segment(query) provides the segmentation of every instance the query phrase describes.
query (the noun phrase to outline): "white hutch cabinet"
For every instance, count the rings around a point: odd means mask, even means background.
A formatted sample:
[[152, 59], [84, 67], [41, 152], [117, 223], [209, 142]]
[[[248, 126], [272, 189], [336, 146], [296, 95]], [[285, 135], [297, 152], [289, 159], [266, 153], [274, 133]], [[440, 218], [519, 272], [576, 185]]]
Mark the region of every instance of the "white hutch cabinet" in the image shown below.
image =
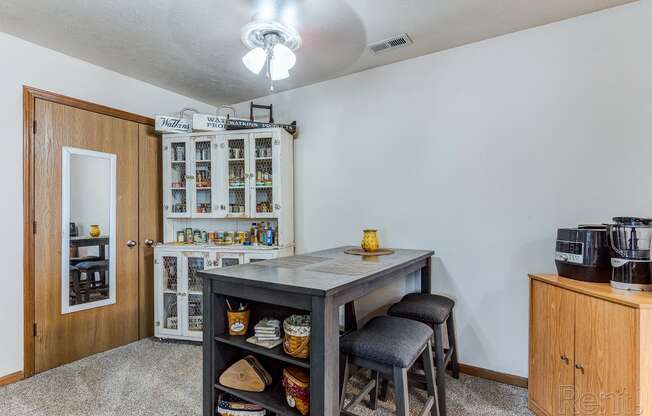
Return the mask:
[[[293, 137], [283, 130], [275, 128], [204, 133], [163, 135], [164, 243], [156, 245], [155, 253], [155, 335], [159, 337], [202, 341], [202, 283], [196, 271], [216, 267], [226, 267], [294, 254], [293, 199]], [[208, 242], [190, 244], [177, 242], [177, 234], [189, 228], [209, 233], [249, 231], [252, 223], [262, 221], [270, 224], [278, 235], [276, 245], [218, 245]]]

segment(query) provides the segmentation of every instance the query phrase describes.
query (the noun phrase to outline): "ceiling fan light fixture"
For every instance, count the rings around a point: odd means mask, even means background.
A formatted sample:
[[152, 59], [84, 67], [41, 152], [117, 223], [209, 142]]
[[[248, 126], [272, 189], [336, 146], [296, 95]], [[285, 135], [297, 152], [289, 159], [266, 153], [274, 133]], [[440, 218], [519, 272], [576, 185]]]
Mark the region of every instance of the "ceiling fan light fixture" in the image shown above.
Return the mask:
[[270, 76], [272, 81], [276, 81], [285, 79], [289, 78], [290, 75], [287, 69], [273, 61], [272, 62], [270, 66]]
[[259, 74], [265, 65], [267, 54], [263, 48], [258, 47], [249, 51], [242, 59], [243, 64], [247, 67], [248, 70], [255, 74]]
[[296, 60], [296, 55], [286, 46], [278, 42], [273, 48], [273, 57], [275, 64], [282, 68], [285, 68], [285, 72], [294, 67]]
[[259, 74], [266, 67], [265, 74], [270, 81], [270, 90], [273, 91], [273, 81], [289, 78], [289, 70], [296, 65], [296, 56], [293, 51], [301, 45], [301, 39], [298, 33], [293, 28], [278, 22], [253, 22], [242, 28], [242, 41], [250, 50], [242, 59], [244, 65], [255, 74]]

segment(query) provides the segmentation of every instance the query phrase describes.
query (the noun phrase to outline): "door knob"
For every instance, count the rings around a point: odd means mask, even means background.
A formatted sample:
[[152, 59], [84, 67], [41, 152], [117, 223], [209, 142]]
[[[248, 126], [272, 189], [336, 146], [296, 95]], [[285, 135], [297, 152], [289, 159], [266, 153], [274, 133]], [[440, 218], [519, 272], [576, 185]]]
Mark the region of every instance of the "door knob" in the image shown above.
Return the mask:
[[143, 242], [145, 246], [150, 247], [152, 247], [154, 242], [152, 241], [154, 240], [149, 239], [145, 239]]
[[129, 248], [133, 247], [137, 245], [137, 242], [133, 240], [128, 240], [126, 244]]

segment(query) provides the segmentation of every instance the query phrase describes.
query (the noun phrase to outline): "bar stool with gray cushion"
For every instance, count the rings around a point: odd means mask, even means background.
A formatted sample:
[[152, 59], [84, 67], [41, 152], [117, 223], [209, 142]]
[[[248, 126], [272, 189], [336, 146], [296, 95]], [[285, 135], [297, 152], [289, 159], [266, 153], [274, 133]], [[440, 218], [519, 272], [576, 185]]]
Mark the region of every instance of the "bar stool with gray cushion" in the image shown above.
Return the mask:
[[[429, 325], [434, 331], [434, 349], [439, 410], [441, 416], [446, 416], [445, 385], [445, 368], [449, 364], [454, 378], [459, 378], [459, 365], [457, 357], [457, 346], [453, 318], [454, 301], [444, 296], [419, 293], [412, 293], [403, 297], [401, 301], [393, 305], [387, 313], [391, 316], [411, 319]], [[446, 350], [443, 347], [443, 325], [446, 325], [450, 349]]]
[[[109, 262], [108, 260], [101, 260], [97, 261], [88, 261], [79, 263], [75, 266], [81, 273], [85, 274], [86, 279], [85, 282], [86, 288], [84, 301], [88, 303], [92, 294], [97, 293], [101, 294], [103, 296], [108, 296], [109, 294], [108, 280]], [[97, 273], [99, 276], [99, 280], [94, 279]]]
[[[433, 334], [432, 329], [426, 325], [417, 321], [394, 317], [382, 316], [371, 319], [364, 327], [341, 338], [340, 346], [343, 357], [344, 368], [341, 377], [341, 396], [340, 409], [342, 415], [354, 415], [348, 410], [359, 403], [365, 395], [371, 394], [370, 407], [375, 410], [378, 392], [378, 381], [380, 375], [393, 379], [396, 399], [397, 415], [402, 416], [409, 416], [408, 385], [407, 372], [421, 356], [425, 372], [428, 389], [428, 399], [420, 415], [437, 415], [435, 383], [435, 375], [433, 366], [431, 341]], [[350, 364], [372, 370], [373, 374], [372, 379], [348, 405], [344, 407], [344, 393], [349, 377]]]

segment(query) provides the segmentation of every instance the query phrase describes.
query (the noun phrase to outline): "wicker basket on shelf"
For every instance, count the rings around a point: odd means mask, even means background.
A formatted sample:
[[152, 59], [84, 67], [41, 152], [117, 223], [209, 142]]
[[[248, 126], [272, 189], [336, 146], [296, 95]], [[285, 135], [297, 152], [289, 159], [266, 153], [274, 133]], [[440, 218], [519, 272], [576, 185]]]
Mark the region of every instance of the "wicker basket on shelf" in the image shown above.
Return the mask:
[[283, 369], [283, 376], [282, 383], [284, 387], [286, 395], [286, 399], [289, 406], [297, 409], [304, 416], [309, 414], [310, 410], [310, 386], [309, 381], [310, 377], [307, 371], [298, 367], [293, 366]]
[[284, 320], [283, 325], [285, 336], [283, 345], [285, 353], [296, 358], [308, 358], [310, 353], [310, 330], [311, 326], [310, 315], [293, 315]]

